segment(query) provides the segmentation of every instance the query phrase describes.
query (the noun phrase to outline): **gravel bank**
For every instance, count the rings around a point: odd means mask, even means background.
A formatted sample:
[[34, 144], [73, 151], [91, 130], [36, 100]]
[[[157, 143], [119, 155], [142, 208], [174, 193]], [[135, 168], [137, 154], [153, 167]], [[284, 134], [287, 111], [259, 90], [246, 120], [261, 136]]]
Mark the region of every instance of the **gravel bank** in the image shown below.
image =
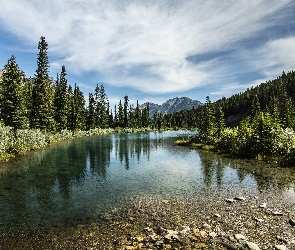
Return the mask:
[[92, 217], [82, 221], [73, 221], [51, 225], [45, 224], [30, 228], [22, 227], [21, 229], [2, 227], [0, 238], [0, 249], [119, 249], [208, 249], [295, 249], [295, 235], [294, 198], [292, 192], [288, 197], [285, 192], [278, 190], [251, 193], [247, 191], [237, 194], [233, 192], [211, 190], [202, 194], [169, 196], [140, 196], [118, 200], [115, 205], [109, 208], [108, 212], [96, 214]]

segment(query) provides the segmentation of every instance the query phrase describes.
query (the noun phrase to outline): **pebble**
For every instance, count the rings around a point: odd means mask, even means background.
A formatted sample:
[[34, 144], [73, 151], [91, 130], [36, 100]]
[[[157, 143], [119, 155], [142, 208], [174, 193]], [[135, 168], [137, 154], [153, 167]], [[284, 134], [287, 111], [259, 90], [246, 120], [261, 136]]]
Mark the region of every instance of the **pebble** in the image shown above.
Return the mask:
[[207, 230], [212, 228], [211, 227], [209, 224], [205, 223], [203, 226], [203, 228]]
[[278, 211], [274, 211], [273, 210], [272, 215], [277, 216], [283, 216], [283, 213]]
[[275, 249], [280, 250], [285, 250], [288, 248], [284, 245], [275, 245]]
[[258, 206], [261, 208], [266, 208], [267, 206], [267, 204], [266, 203], [262, 203]]
[[254, 220], [261, 223], [265, 221], [263, 219], [255, 218], [254, 219]]
[[235, 239], [240, 240], [245, 240], [246, 238], [244, 235], [240, 234], [236, 234], [234, 235]]
[[239, 197], [235, 197], [234, 199], [239, 201], [243, 201], [247, 199], [241, 196], [237, 196]]
[[295, 226], [295, 221], [292, 217], [291, 219], [290, 217], [289, 222], [291, 226]]
[[246, 244], [249, 249], [252, 250], [260, 250], [260, 249], [257, 244], [251, 242], [247, 242]]

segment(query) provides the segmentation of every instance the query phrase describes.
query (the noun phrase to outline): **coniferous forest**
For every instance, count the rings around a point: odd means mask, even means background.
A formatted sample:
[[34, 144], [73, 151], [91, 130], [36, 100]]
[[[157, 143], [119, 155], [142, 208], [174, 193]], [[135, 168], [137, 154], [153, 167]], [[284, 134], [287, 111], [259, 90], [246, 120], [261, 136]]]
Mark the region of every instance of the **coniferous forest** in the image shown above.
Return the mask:
[[66, 67], [62, 66], [60, 74], [54, 79], [49, 74], [48, 45], [44, 37], [41, 37], [38, 45], [37, 68], [34, 77], [27, 78], [25, 74], [19, 67], [14, 56], [9, 59], [0, 78], [0, 151], [1, 159], [5, 160], [12, 156], [31, 149], [39, 148], [48, 144], [53, 141], [71, 138], [75, 136], [89, 135], [124, 131], [145, 130], [152, 125], [149, 115], [149, 106], [142, 110], [139, 108], [138, 101], [136, 107], [129, 105], [129, 100], [127, 95], [115, 106], [113, 111], [110, 107], [108, 99], [103, 84], [96, 86], [94, 93], [89, 93], [88, 106], [86, 106], [86, 101], [84, 95], [77, 85], [71, 86], [67, 81]]
[[219, 152], [289, 164], [295, 164], [295, 110], [294, 106], [295, 96], [295, 72], [282, 73], [281, 77], [227, 98], [223, 98], [213, 103], [207, 96], [205, 105], [192, 109], [165, 115], [159, 113], [150, 118], [149, 106], [141, 110], [138, 103], [135, 107], [129, 104], [128, 94], [123, 97], [115, 107], [111, 108], [103, 84], [97, 85], [93, 93], [89, 93], [87, 106], [84, 95], [77, 85], [71, 86], [67, 81], [66, 67], [62, 66], [60, 73], [54, 78], [49, 75], [48, 45], [43, 36], [38, 43], [37, 68], [34, 77], [27, 77], [19, 67], [14, 56], [9, 59], [0, 78], [0, 151], [1, 159], [4, 160], [28, 150], [44, 146], [54, 141], [80, 136], [124, 131], [129, 132], [140, 130], [158, 129], [198, 128], [198, 137], [178, 144], [187, 144], [205, 148], [209, 148]]

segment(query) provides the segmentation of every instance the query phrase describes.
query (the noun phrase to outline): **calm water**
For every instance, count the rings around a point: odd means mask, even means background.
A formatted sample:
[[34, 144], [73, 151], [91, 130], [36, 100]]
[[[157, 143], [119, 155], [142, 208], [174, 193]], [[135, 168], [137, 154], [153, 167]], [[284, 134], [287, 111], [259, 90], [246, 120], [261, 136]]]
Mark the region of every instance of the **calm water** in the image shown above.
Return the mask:
[[207, 152], [199, 152], [193, 149], [175, 146], [174, 141], [179, 138], [185, 138], [195, 133], [190, 131], [172, 131], [170, 132], [159, 132], [109, 135], [84, 138], [58, 143], [46, 148], [29, 154], [13, 162], [0, 165], [0, 226], [25, 225], [33, 225], [43, 223], [67, 222], [73, 220], [79, 220], [88, 219], [107, 209], [111, 206], [113, 201], [120, 198], [152, 194], [165, 196], [200, 193], [210, 190], [216, 190], [220, 191], [233, 190], [237, 193], [247, 191], [254, 194], [264, 189], [282, 186], [283, 194], [288, 200], [293, 194], [293, 179], [287, 179], [294, 172], [279, 172], [285, 181], [281, 183], [282, 178], [277, 178], [272, 174], [268, 176], [258, 171], [253, 171], [253, 162], [242, 160], [229, 159]]

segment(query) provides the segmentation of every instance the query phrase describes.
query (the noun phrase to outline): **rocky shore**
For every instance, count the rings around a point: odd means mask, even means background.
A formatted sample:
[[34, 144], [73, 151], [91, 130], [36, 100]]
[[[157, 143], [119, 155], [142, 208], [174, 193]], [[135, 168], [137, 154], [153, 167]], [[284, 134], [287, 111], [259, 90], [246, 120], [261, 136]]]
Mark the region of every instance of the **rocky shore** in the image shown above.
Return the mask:
[[225, 190], [194, 195], [190, 194], [175, 196], [163, 196], [157, 195], [120, 198], [115, 205], [109, 208], [107, 212], [98, 212], [91, 218], [79, 221], [69, 221], [65, 223], [56, 223], [52, 225], [45, 224], [27, 228], [1, 228], [0, 243], [0, 249], [102, 249], [131, 250], [142, 249], [146, 250], [159, 249], [183, 249], [187, 250], [200, 249], [295, 249], [295, 234], [294, 199], [292, 191], [284, 190], [276, 190], [265, 192], [250, 192], [246, 191], [238, 194], [230, 193]]

